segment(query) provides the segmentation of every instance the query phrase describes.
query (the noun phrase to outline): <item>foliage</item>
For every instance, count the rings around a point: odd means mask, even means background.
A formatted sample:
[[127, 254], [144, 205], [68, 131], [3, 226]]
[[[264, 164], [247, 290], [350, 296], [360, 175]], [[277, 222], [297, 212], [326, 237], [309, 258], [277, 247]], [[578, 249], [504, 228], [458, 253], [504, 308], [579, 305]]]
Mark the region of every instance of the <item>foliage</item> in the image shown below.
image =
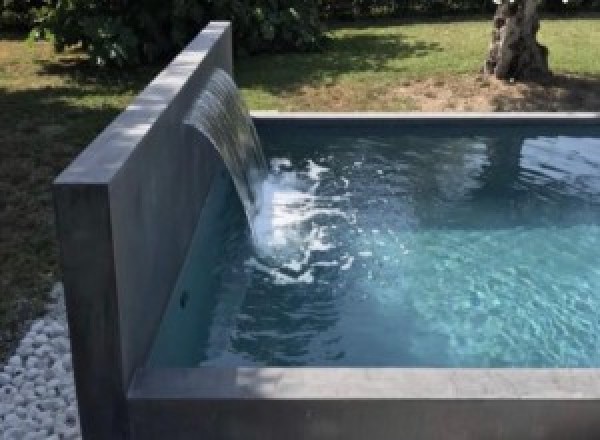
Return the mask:
[[36, 8], [42, 5], [42, 0], [0, 0], [0, 28], [5, 29], [26, 29], [31, 27], [33, 23], [35, 7]]
[[245, 50], [251, 53], [270, 51], [295, 50], [303, 51], [316, 49], [321, 46], [323, 29], [319, 19], [318, 10], [316, 0], [256, 0], [252, 1], [234, 0], [221, 0], [216, 6], [216, 16], [233, 18], [235, 37], [236, 41], [244, 43], [240, 46]]
[[59, 51], [68, 46], [80, 44], [99, 65], [112, 64], [122, 65], [154, 60], [171, 54], [180, 49], [211, 19], [227, 19], [233, 21], [237, 51], [249, 53], [288, 50], [312, 50], [320, 47], [323, 37], [316, 0], [144, 0], [135, 1], [125, 0], [46, 0], [46, 6], [38, 10], [39, 25], [35, 31], [35, 36], [53, 35], [56, 47]]
[[[59, 51], [74, 45], [81, 45], [98, 65], [111, 64], [121, 66], [151, 61], [171, 55], [181, 48], [211, 19], [233, 20], [236, 52], [249, 53], [291, 51], [309, 51], [321, 48], [324, 40], [322, 23], [332, 19], [383, 16], [441, 16], [457, 14], [491, 13], [495, 7], [493, 0], [0, 0], [0, 24], [6, 26], [8, 22], [13, 26], [31, 26], [35, 19], [37, 25], [31, 35], [34, 39], [51, 37]], [[571, 0], [566, 6], [562, 0], [544, 0], [543, 11], [565, 14], [586, 11], [600, 11], [600, 0]]]
[[[494, 11], [496, 7], [493, 0], [322, 0], [322, 15], [326, 18], [359, 18], [377, 16], [439, 16], [490, 13]], [[563, 0], [544, 0], [541, 6], [541, 11], [556, 14], [567, 14], [575, 12], [600, 11], [600, 0], [570, 0], [568, 4], [564, 4]]]

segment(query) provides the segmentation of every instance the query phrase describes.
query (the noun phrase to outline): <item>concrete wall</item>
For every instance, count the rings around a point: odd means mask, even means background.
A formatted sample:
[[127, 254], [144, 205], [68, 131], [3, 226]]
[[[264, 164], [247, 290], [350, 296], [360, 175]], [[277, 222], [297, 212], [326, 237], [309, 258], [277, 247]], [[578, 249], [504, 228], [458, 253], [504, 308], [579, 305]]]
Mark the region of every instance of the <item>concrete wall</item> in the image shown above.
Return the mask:
[[192, 369], [150, 369], [138, 371], [129, 394], [134, 438], [147, 440], [173, 437], [185, 439], [222, 440], [521, 440], [594, 440], [600, 438], [600, 369], [418, 369], [386, 368], [206, 368]]
[[134, 372], [144, 361], [187, 252], [204, 200], [220, 161], [213, 147], [181, 122], [215, 66], [232, 72], [231, 28], [228, 22], [212, 22], [200, 33], [109, 127], [105, 129], [55, 181], [54, 192], [69, 324], [82, 431], [85, 439], [119, 439], [129, 437], [129, 422], [125, 395]]

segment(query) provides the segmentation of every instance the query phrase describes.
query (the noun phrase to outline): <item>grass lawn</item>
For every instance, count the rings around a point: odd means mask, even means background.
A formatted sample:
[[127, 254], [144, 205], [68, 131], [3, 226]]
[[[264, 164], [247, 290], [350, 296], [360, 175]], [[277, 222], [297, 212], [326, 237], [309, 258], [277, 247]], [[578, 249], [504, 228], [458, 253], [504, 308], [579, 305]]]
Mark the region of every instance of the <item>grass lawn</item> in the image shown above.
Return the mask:
[[583, 81], [560, 77], [548, 87], [540, 88], [520, 85], [514, 86], [474, 78], [483, 64], [490, 38], [491, 25], [489, 20], [479, 20], [443, 23], [392, 24], [388, 26], [360, 24], [334, 30], [328, 50], [324, 53], [267, 55], [240, 60], [237, 64], [236, 78], [250, 107], [256, 109], [305, 110], [553, 110], [560, 108], [571, 110], [600, 110], [600, 91], [591, 99], [572, 95], [574, 89], [586, 95], [593, 86], [600, 88], [600, 66], [600, 19], [549, 20], [542, 22], [540, 41], [549, 47], [551, 68], [557, 73], [587, 75], [592, 81]]
[[[577, 74], [586, 78], [561, 77], [546, 86], [504, 84], [479, 78], [476, 73], [484, 59], [490, 31], [490, 19], [450, 23], [370, 25], [355, 24], [332, 31], [329, 50], [316, 54], [268, 55], [236, 60], [236, 75], [250, 108], [258, 109], [301, 110], [356, 110], [543, 109], [600, 110], [600, 60], [598, 56], [600, 20], [549, 20], [544, 22], [541, 39], [550, 47], [552, 68], [557, 72]], [[26, 321], [41, 312], [50, 284], [59, 278], [50, 189], [52, 179], [138, 92], [159, 69], [146, 68], [129, 71], [100, 71], [83, 63], [84, 56], [76, 53], [56, 57], [47, 43], [30, 45], [11, 35], [0, 34], [0, 358], [5, 355]]]
[[72, 68], [80, 63], [82, 56], [75, 54], [57, 58], [48, 44], [27, 45], [19, 38], [3, 35], [0, 39], [0, 359], [20, 331], [21, 324], [42, 311], [46, 295], [52, 282], [57, 280], [57, 247], [55, 241], [50, 185], [53, 178], [109, 121], [119, 113], [151, 77], [156, 69], [146, 69], [129, 73], [99, 72], [92, 68]]

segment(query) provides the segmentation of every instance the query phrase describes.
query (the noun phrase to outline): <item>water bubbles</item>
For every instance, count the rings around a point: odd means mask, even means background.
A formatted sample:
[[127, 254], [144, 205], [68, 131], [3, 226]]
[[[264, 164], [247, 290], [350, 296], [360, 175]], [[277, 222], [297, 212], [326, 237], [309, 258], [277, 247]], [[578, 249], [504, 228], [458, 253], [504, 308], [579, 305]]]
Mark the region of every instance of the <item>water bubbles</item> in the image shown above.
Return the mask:
[[321, 260], [319, 256], [335, 248], [336, 244], [330, 239], [331, 231], [338, 228], [336, 222], [349, 219], [354, 220], [341, 207], [347, 198], [339, 195], [325, 196], [315, 194], [324, 176], [330, 169], [307, 159], [304, 168], [296, 171], [283, 171], [284, 167], [289, 169], [292, 165], [291, 160], [284, 158], [276, 158], [271, 160], [273, 171], [256, 189], [257, 199], [257, 214], [252, 220], [253, 242], [257, 255], [248, 260], [247, 265], [272, 276], [275, 284], [294, 283], [313, 283], [312, 267], [333, 267], [331, 260]]

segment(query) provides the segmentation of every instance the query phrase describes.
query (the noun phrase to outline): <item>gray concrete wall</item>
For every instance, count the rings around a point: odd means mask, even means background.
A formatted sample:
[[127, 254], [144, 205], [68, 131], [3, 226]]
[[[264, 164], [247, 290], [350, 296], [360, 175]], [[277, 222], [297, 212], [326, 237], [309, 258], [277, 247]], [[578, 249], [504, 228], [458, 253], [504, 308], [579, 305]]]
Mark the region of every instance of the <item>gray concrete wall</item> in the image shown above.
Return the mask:
[[105, 129], [55, 181], [54, 194], [75, 375], [83, 435], [87, 439], [117, 439], [129, 437], [127, 408], [125, 394], [134, 372], [144, 361], [187, 252], [203, 203], [220, 160], [212, 147], [181, 122], [215, 66], [232, 72], [231, 28], [228, 22], [212, 22], [198, 35], [110, 126]]
[[224, 440], [512, 440], [518, 439], [539, 440], [594, 440], [600, 438], [600, 369], [575, 370], [475, 369], [331, 368], [197, 368], [139, 370], [133, 382], [129, 397], [133, 438], [146, 440], [173, 437], [185, 439]]

